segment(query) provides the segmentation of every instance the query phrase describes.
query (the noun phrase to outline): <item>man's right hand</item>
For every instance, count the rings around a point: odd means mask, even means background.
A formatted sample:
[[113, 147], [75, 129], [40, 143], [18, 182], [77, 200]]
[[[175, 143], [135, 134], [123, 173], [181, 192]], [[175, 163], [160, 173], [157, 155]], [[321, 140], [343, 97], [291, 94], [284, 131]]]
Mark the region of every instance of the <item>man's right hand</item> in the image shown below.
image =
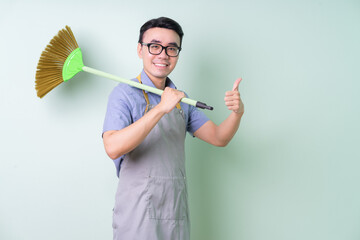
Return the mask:
[[161, 96], [161, 100], [158, 106], [163, 112], [168, 113], [172, 111], [175, 107], [181, 100], [182, 98], [186, 97], [184, 92], [178, 91], [178, 90], [167, 87], [164, 90], [164, 91]]

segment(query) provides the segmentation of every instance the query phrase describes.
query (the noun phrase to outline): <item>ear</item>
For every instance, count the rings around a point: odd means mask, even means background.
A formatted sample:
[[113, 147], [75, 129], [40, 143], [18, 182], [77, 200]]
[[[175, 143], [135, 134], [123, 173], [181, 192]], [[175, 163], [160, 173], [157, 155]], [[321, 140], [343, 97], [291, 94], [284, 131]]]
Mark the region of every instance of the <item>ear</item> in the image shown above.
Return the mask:
[[138, 42], [137, 51], [138, 55], [141, 60], [142, 58], [142, 45], [139, 43]]

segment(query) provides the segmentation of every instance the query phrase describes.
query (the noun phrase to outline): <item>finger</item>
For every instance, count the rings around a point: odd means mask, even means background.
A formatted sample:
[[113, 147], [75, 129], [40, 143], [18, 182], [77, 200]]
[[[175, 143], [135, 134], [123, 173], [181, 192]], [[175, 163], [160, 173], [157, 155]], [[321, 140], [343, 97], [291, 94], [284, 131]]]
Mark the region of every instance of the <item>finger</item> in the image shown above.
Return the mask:
[[225, 91], [225, 96], [233, 96], [237, 95], [240, 96], [240, 93], [237, 91], [227, 91], [226, 93]]
[[228, 98], [223, 99], [226, 100], [223, 102], [230, 104], [239, 104], [240, 103], [240, 99]]
[[234, 82], [232, 90], [234, 91], [238, 91], [238, 87], [240, 82], [241, 82], [242, 78], [239, 78]]
[[225, 101], [225, 105], [227, 106], [231, 106], [240, 105], [240, 104], [238, 100], [227, 100], [229, 101]]
[[240, 93], [237, 91], [229, 91], [225, 93], [225, 96], [240, 96]]
[[224, 99], [225, 101], [230, 100], [235, 100], [239, 101], [241, 98], [239, 93], [237, 91], [237, 94], [229, 95], [225, 95]]

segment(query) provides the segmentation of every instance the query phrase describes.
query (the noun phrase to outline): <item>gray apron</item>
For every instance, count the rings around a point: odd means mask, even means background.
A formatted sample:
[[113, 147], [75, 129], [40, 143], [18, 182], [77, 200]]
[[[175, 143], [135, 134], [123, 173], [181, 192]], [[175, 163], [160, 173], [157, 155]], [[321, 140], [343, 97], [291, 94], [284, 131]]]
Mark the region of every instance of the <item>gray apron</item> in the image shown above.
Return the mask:
[[[164, 115], [140, 145], [130, 152], [126, 154], [121, 166], [114, 210], [113, 215], [113, 240], [190, 240], [190, 227], [188, 210], [185, 165], [184, 143], [186, 132], [186, 127], [183, 113], [179, 105], [168, 114]], [[149, 102], [147, 94], [143, 91], [147, 105], [145, 113], [153, 107]]]

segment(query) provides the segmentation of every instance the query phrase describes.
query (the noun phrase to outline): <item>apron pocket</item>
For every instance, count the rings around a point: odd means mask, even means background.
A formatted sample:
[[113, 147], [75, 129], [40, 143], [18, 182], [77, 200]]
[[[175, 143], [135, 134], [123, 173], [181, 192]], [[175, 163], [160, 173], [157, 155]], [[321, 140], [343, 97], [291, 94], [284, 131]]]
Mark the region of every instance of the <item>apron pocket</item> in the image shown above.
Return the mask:
[[183, 220], [187, 214], [187, 208], [186, 185], [184, 177], [149, 177], [148, 188], [148, 207], [149, 215], [150, 219], [165, 220]]

